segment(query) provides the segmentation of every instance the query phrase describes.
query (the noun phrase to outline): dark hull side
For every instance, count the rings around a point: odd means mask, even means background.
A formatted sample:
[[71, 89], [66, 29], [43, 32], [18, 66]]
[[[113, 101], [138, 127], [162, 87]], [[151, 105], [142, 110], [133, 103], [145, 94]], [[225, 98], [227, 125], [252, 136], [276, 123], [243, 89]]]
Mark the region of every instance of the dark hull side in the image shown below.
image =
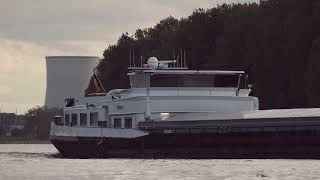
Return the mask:
[[59, 150], [63, 157], [76, 158], [174, 158], [221, 159], [242, 159], [265, 158], [269, 159], [273, 158], [286, 159], [320, 159], [320, 131], [285, 131], [283, 132], [258, 132], [218, 133], [214, 133], [180, 134], [176, 133], [168, 134], [151, 134], [143, 137], [127, 139], [125, 138], [98, 138], [78, 137], [74, 138], [54, 137], [50, 138], [55, 147]]

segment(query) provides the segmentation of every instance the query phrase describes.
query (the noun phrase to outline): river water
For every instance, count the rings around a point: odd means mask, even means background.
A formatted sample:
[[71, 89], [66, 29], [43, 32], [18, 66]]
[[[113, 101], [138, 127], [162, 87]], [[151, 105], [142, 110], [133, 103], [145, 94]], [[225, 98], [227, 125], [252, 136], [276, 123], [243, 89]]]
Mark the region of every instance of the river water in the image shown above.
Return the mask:
[[57, 151], [51, 144], [0, 144], [0, 180], [59, 180], [63, 179], [72, 180], [79, 180], [88, 179], [92, 180], [111, 179], [140, 179], [161, 179], [165, 180], [176, 179], [320, 179], [320, 160], [221, 160], [186, 160], [158, 159], [154, 160], [132, 159], [64, 159], [56, 157]]

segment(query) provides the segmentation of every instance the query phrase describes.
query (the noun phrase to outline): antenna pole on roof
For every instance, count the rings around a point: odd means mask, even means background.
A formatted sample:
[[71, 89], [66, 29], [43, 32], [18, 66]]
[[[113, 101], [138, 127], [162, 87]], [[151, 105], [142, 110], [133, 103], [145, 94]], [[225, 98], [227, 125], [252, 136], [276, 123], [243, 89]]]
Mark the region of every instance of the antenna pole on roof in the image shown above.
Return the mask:
[[173, 58], [176, 62], [174, 63], [174, 67], [176, 67], [177, 63], [177, 61], [175, 56], [175, 52], [173, 48]]
[[140, 58], [140, 67], [142, 67], [142, 55]]
[[187, 67], [186, 62], [186, 53], [184, 48], [184, 63], [185, 69]]
[[183, 60], [182, 49], [180, 47], [180, 51], [181, 61], [181, 69], [183, 66]]
[[133, 50], [133, 65], [135, 68], [135, 60], [134, 47]]
[[178, 54], [177, 59], [177, 68], [179, 68], [179, 60], [180, 56]]
[[182, 49], [183, 62], [183, 67], [185, 67], [185, 58], [184, 49]]
[[130, 47], [129, 54], [129, 66], [130, 68], [132, 63], [131, 62], [131, 49]]

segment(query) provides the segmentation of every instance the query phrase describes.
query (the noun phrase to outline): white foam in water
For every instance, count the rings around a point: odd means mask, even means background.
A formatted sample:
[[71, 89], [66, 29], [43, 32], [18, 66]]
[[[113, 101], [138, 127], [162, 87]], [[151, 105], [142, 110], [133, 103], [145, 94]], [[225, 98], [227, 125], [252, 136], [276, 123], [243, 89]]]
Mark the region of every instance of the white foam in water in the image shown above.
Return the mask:
[[320, 160], [187, 160], [179, 159], [181, 160], [160, 159], [154, 160], [132, 159], [61, 159], [51, 157], [57, 152], [52, 145], [12, 145], [0, 144], [0, 180], [60, 180], [64, 179], [71, 180], [85, 180], [118, 179], [122, 180], [133, 179], [161, 179], [165, 180], [176, 179], [267, 179], [318, 179], [320, 175], [319, 169], [320, 165]]

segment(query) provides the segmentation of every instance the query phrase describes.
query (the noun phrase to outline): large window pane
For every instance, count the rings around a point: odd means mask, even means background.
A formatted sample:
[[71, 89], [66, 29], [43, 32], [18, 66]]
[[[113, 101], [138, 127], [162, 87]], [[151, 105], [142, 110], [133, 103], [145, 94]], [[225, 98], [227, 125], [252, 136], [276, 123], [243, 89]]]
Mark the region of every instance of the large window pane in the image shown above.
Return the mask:
[[98, 124], [98, 112], [93, 112], [91, 113], [90, 114], [90, 125], [93, 126], [97, 126]]
[[70, 115], [69, 114], [65, 114], [65, 125], [69, 125], [70, 119]]
[[76, 126], [77, 124], [77, 114], [73, 113], [71, 116], [71, 126]]
[[85, 113], [80, 113], [80, 126], [86, 126], [87, 124], [87, 114]]
[[161, 75], [157, 74], [151, 76], [151, 87], [213, 87], [214, 85], [214, 76], [212, 75]]
[[238, 83], [239, 77], [238, 75], [217, 75], [215, 78], [215, 84], [214, 82], [215, 87], [237, 87]]
[[101, 127], [107, 127], [107, 121], [98, 121], [98, 126]]
[[132, 117], [125, 117], [125, 128], [132, 128]]
[[57, 125], [63, 125], [62, 117], [60, 116], [54, 116], [54, 123]]
[[239, 75], [212, 75], [204, 74], [182, 75], [177, 75], [159, 74], [155, 74], [150, 77], [150, 87], [237, 87], [239, 78]]
[[114, 118], [114, 128], [121, 128], [121, 118]]

